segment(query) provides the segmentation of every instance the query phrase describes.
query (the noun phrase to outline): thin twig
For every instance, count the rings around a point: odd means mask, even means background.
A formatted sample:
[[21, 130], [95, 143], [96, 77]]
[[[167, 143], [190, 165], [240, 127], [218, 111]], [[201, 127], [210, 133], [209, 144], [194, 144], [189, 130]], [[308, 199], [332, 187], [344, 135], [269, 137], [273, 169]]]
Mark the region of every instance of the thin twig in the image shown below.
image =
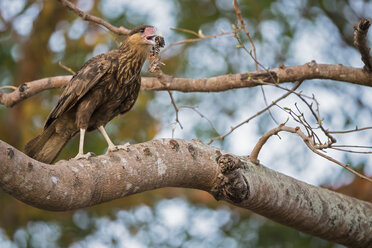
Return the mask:
[[332, 147], [342, 147], [357, 148], [372, 149], [372, 146], [355, 145], [354, 145], [332, 145]]
[[[191, 43], [207, 39], [214, 38], [215, 38], [228, 35], [233, 34], [240, 31], [234, 30], [226, 32], [222, 32], [218, 34], [210, 35], [201, 35], [191, 30], [183, 29], [182, 28], [183, 32], [187, 32], [185, 30], [189, 31], [188, 32], [193, 34], [197, 36], [199, 38], [188, 39], [176, 42], [173, 42], [171, 43], [160, 52], [161, 54], [163, 53], [172, 47], [175, 46], [188, 43]], [[176, 29], [179, 30], [181, 30], [180, 29]]]
[[[249, 32], [246, 27], [245, 23], [240, 10], [237, 3], [237, 0], [233, 0], [233, 3], [237, 18], [240, 22], [241, 23], [241, 27], [244, 31], [252, 47], [253, 53], [253, 59], [255, 63], [256, 69], [256, 71], [258, 71], [258, 67], [260, 63], [259, 63], [257, 59], [255, 46]], [[264, 101], [266, 106], [268, 106], [268, 102], [266, 96], [263, 86], [260, 86], [262, 94], [263, 94]], [[240, 40], [236, 34], [236, 37], [241, 46], [246, 52], [252, 56], [251, 52], [248, 51], [245, 46]], [[271, 118], [277, 125], [279, 124], [277, 120], [275, 119], [273, 114], [269, 108], [268, 111], [268, 112]], [[273, 81], [275, 83], [276, 83], [274, 79]]]
[[251, 38], [250, 34], [245, 25], [245, 23], [243, 17], [242, 17], [240, 9], [238, 7], [237, 0], [233, 0], [234, 10], [235, 8], [236, 15], [241, 24], [241, 26], [249, 40], [250, 43], [252, 47], [254, 60], [256, 65], [256, 71], [258, 71], [258, 63], [257, 59], [255, 46]]
[[350, 168], [348, 164], [346, 164], [342, 163], [331, 157], [317, 150], [314, 146], [314, 144], [311, 139], [302, 132], [299, 127], [294, 128], [288, 127], [283, 124], [282, 124], [278, 126], [278, 127], [271, 130], [264, 134], [260, 139], [252, 151], [252, 152], [249, 157], [253, 163], [259, 163], [258, 156], [259, 153], [261, 149], [268, 139], [273, 135], [277, 134], [282, 131], [298, 134], [302, 139], [308, 148], [315, 153], [320, 156], [343, 167], [355, 175], [356, 175], [372, 183], [372, 179], [371, 179], [360, 173]]
[[100, 18], [92, 15], [90, 15], [77, 8], [74, 4], [67, 0], [58, 0], [62, 5], [66, 7], [70, 10], [74, 12], [78, 15], [84, 20], [92, 22], [105, 27], [109, 30], [116, 34], [121, 35], [125, 35], [129, 34], [130, 30], [122, 26], [120, 27], [116, 27]]
[[319, 116], [317, 114], [313, 109], [311, 105], [300, 95], [297, 95], [308, 107], [311, 112], [318, 123], [319, 128], [322, 130], [325, 135], [329, 138], [332, 143], [336, 143], [336, 140], [323, 126]]
[[172, 30], [176, 31], [180, 31], [186, 33], [192, 34], [196, 36], [197, 37], [199, 37], [199, 34], [196, 32], [192, 30], [181, 28], [169, 28]]
[[197, 113], [200, 117], [208, 121], [208, 122], [211, 127], [217, 134], [218, 136], [219, 134], [219, 133], [217, 129], [215, 127], [210, 119], [209, 119], [199, 111], [198, 112], [197, 107], [191, 106], [181, 106], [180, 105], [179, 110], [184, 109], [190, 109]]
[[[267, 107], [268, 105], [268, 103], [264, 88], [263, 88], [262, 84], [260, 87], [262, 95], [263, 95], [264, 102]], [[268, 112], [271, 118], [275, 124], [279, 125], [279, 123], [275, 118], [273, 114], [269, 108]]]
[[264, 145], [271, 136], [276, 135], [281, 131], [283, 131], [283, 126], [284, 128], [285, 124], [280, 124], [279, 126], [267, 132], [261, 137], [257, 143], [249, 156], [250, 159], [253, 163], [258, 164], [259, 164], [258, 155]]
[[172, 91], [168, 91], [170, 90], [167, 91], [170, 97], [171, 101], [172, 104], [175, 110], [176, 116], [176, 120], [175, 118], [176, 124], [177, 122], [182, 130], [183, 128], [183, 127], [180, 121], [179, 120], [179, 108], [177, 106], [173, 97]]
[[362, 131], [370, 129], [372, 129], [372, 125], [371, 127], [367, 127], [361, 128], [356, 127], [356, 128], [351, 130], [337, 131], [328, 131], [328, 133], [341, 134], [349, 133], [353, 132]]
[[328, 148], [331, 149], [339, 151], [352, 153], [365, 154], [372, 154], [372, 151], [357, 151], [346, 149], [332, 147]]
[[235, 130], [241, 126], [248, 123], [250, 121], [256, 117], [260, 115], [265, 112], [280, 101], [284, 99], [289, 95], [293, 93], [301, 85], [303, 81], [299, 81], [301, 82], [297, 82], [293, 88], [286, 93], [280, 97], [278, 98], [269, 105], [244, 121], [233, 127], [232, 127], [230, 131], [225, 134], [211, 139], [208, 144], [210, 144], [217, 140], [222, 139], [229, 135]]

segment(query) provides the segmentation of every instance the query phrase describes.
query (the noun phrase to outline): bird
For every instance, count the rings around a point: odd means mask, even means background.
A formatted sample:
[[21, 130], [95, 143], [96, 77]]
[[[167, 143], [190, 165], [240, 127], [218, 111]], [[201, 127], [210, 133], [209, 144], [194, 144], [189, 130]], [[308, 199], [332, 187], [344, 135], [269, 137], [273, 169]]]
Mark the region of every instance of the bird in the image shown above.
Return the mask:
[[80, 132], [79, 153], [74, 157], [77, 159], [88, 159], [91, 155], [91, 153], [84, 154], [84, 139], [86, 131], [92, 131], [98, 129], [102, 134], [108, 144], [107, 153], [127, 148], [129, 144], [122, 146], [115, 146], [106, 132], [104, 127], [111, 119], [120, 114], [124, 114], [132, 108], [138, 96], [141, 83], [141, 79], [140, 75], [141, 69], [151, 50], [156, 44], [156, 28], [150, 25], [141, 25], [131, 30], [118, 48], [91, 58], [82, 66], [72, 78], [67, 85], [56, 104], [50, 113], [45, 123], [43, 132], [38, 136], [28, 142], [25, 147], [24, 152], [29, 156], [41, 162], [52, 164], [63, 148], [71, 138]]

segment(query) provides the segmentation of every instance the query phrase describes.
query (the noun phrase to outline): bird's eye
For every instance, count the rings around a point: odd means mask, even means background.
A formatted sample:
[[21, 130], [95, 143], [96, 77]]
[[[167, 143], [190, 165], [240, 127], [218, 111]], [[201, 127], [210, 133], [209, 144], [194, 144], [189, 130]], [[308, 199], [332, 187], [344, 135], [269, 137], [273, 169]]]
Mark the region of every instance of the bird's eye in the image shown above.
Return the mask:
[[144, 33], [145, 29], [146, 28], [141, 28], [139, 31], [142, 33]]

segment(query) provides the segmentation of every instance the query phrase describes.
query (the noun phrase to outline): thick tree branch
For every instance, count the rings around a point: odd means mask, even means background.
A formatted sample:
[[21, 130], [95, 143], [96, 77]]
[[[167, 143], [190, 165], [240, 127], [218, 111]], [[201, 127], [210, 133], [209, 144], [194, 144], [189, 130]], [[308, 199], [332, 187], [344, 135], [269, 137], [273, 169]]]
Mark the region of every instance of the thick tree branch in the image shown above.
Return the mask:
[[86, 160], [78, 160], [60, 161], [54, 165], [44, 164], [34, 160], [0, 140], [0, 188], [22, 201], [39, 208], [57, 211], [62, 211], [90, 206], [144, 191], [165, 187], [182, 187], [200, 189], [212, 193], [217, 199], [228, 201], [237, 206], [252, 210], [273, 220], [319, 237], [353, 247], [370, 247], [372, 243], [372, 220], [372, 204], [318, 187], [312, 186], [269, 169], [261, 165], [255, 165], [247, 158], [227, 154], [223, 151], [196, 141], [189, 141], [177, 139], [162, 139], [129, 146], [131, 151], [120, 151]]
[[368, 30], [371, 24], [369, 19], [363, 19], [358, 22], [358, 23], [354, 25], [354, 44], [355, 46], [359, 51], [362, 57], [362, 60], [365, 65], [364, 69], [369, 72], [372, 72], [372, 58], [370, 54], [370, 49], [367, 44], [367, 36]]
[[[273, 84], [273, 77], [279, 83], [293, 82], [311, 79], [327, 79], [372, 87], [372, 74], [364, 71], [361, 69], [341, 65], [319, 64], [312, 62], [302, 65], [286, 67], [282, 67], [269, 70], [270, 74], [266, 71], [261, 71], [249, 73], [231, 74], [207, 78], [194, 79], [188, 78], [174, 78], [165, 74], [160, 79], [153, 77], [142, 77], [142, 90], [169, 90], [185, 92], [218, 92], [233, 89], [254, 87], [258, 85], [269, 84]], [[62, 87], [68, 83], [72, 76], [59, 76], [55, 77], [47, 78], [21, 84], [18, 89], [10, 93], [0, 93], [0, 104], [11, 107], [23, 100], [36, 94], [44, 90]]]

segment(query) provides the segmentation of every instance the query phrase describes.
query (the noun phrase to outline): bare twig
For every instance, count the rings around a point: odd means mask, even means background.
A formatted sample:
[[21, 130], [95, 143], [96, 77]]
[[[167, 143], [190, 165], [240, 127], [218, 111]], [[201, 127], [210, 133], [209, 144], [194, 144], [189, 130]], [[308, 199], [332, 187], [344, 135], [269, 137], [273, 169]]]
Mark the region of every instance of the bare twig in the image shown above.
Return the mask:
[[180, 121], [179, 120], [179, 109], [176, 104], [174, 99], [172, 91], [168, 91], [170, 90], [167, 91], [170, 97], [173, 108], [174, 107], [176, 115], [176, 120], [175, 118], [176, 124], [177, 122], [182, 130], [183, 128], [183, 127]]
[[201, 35], [196, 32], [192, 30], [181, 28], [169, 28], [172, 30], [176, 31], [180, 31], [186, 33], [192, 34], [196, 36], [197, 37], [198, 37]]
[[250, 34], [245, 25], [245, 23], [243, 17], [242, 17], [240, 9], [238, 7], [237, 0], [233, 0], [234, 10], [235, 8], [236, 15], [241, 24], [241, 27], [244, 31], [249, 40], [250, 43], [252, 47], [254, 60], [256, 65], [256, 72], [258, 69], [258, 63], [257, 59], [255, 46], [251, 38]]
[[283, 126], [284, 128], [285, 124], [280, 124], [279, 126], [267, 132], [261, 137], [257, 143], [249, 156], [250, 160], [255, 164], [259, 164], [258, 156], [263, 146], [272, 135], [276, 135], [277, 134], [281, 131], [283, 131]]
[[198, 111], [197, 107], [193, 106], [181, 106], [180, 105], [179, 110], [184, 109], [190, 109], [197, 113], [200, 117], [206, 120], [207, 120], [207, 121], [211, 127], [216, 133], [218, 136], [219, 134], [219, 133], [215, 126], [213, 124], [211, 120], [209, 119], [203, 114], [199, 111]]
[[173, 42], [171, 43], [160, 52], [161, 54], [163, 53], [174, 46], [180, 45], [182, 44], [191, 43], [207, 39], [215, 38], [228, 35], [231, 34], [236, 34], [234, 33], [239, 32], [238, 30], [234, 30], [226, 32], [222, 32], [218, 34], [210, 35], [205, 35], [199, 34], [191, 30], [177, 28], [177, 29], [174, 30], [181, 30], [179, 31], [190, 33], [197, 36], [199, 38], [188, 39], [176, 42]]
[[336, 139], [323, 127], [320, 117], [317, 114], [313, 109], [311, 105], [300, 95], [297, 94], [298, 97], [306, 104], [313, 115], [318, 124], [319, 127], [323, 132], [329, 139], [332, 143], [336, 143]]
[[372, 146], [355, 145], [354, 145], [332, 145], [332, 147], [342, 147], [357, 148], [372, 149]]
[[331, 147], [329, 148], [335, 150], [339, 151], [352, 153], [365, 154], [372, 154], [372, 151], [358, 151], [346, 149]]
[[291, 132], [289, 133], [294, 133], [300, 136], [306, 145], [311, 151], [324, 158], [343, 167], [355, 175], [356, 175], [372, 183], [372, 179], [371, 179], [360, 173], [350, 168], [348, 164], [346, 164], [342, 163], [331, 157], [321, 152], [314, 147], [314, 144], [311, 138], [307, 136], [301, 131], [299, 127], [294, 128], [285, 126], [283, 123], [276, 128], [273, 129], [264, 134], [260, 139], [252, 151], [250, 158], [252, 162], [257, 164], [258, 162], [258, 155], [261, 149], [268, 139], [273, 135], [277, 134], [282, 131]]
[[298, 82], [297, 82], [295, 86], [285, 94], [278, 98], [269, 105], [244, 121], [233, 127], [232, 127], [230, 131], [225, 134], [211, 139], [208, 144], [210, 144], [217, 140], [222, 139], [229, 135], [235, 130], [241, 126], [248, 123], [250, 121], [256, 117], [267, 111], [269, 109], [275, 105], [280, 101], [284, 99], [295, 91], [301, 85], [302, 81]]
[[120, 27], [116, 27], [100, 18], [86, 13], [77, 8], [74, 4], [67, 0], [58, 0], [62, 5], [66, 7], [70, 10], [74, 12], [78, 15], [84, 20], [95, 23], [97, 24], [105, 27], [112, 32], [119, 35], [125, 35], [127, 34], [131, 31], [122, 26]]
[[353, 132], [362, 131], [370, 129], [372, 129], [372, 125], [371, 127], [367, 127], [361, 128], [356, 127], [356, 128], [351, 130], [335, 131], [328, 131], [328, 133], [341, 134], [349, 133]]
[[368, 30], [371, 24], [369, 19], [363, 19], [358, 22], [358, 23], [354, 25], [354, 44], [359, 51], [362, 57], [362, 60], [365, 65], [364, 69], [369, 72], [372, 72], [372, 58], [370, 54], [370, 49], [367, 44], [367, 36]]

